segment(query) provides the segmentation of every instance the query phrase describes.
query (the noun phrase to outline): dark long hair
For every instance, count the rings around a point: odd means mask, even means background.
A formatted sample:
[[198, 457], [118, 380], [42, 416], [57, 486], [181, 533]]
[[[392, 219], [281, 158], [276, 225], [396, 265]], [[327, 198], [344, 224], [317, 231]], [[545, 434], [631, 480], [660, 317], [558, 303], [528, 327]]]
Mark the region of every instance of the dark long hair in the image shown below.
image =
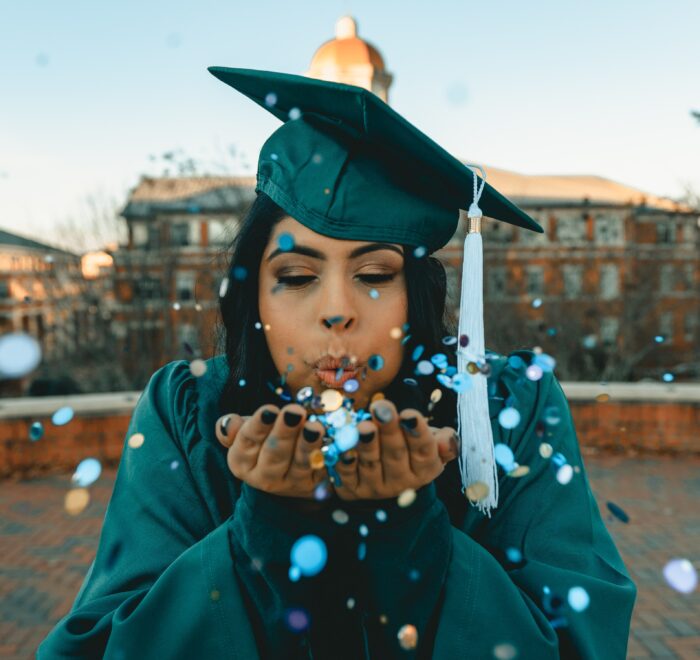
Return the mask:
[[[221, 411], [249, 415], [265, 403], [284, 404], [268, 384], [280, 381], [266, 342], [264, 330], [254, 327], [259, 321], [258, 299], [259, 265], [274, 226], [288, 214], [264, 193], [259, 193], [246, 215], [230, 247], [231, 258], [228, 267], [228, 287], [219, 304], [223, 328], [223, 347], [229, 371], [219, 402]], [[430, 393], [438, 386], [433, 376], [416, 376], [412, 352], [417, 345], [424, 345], [424, 356], [429, 357], [438, 352], [455, 353], [441, 342], [444, 337], [454, 334], [453, 324], [446, 314], [446, 274], [442, 263], [433, 256], [415, 257], [413, 247], [404, 246], [404, 270], [407, 292], [409, 329], [410, 339], [404, 346], [404, 355], [400, 371], [384, 393], [400, 410], [409, 407], [415, 408], [426, 414]], [[456, 398], [451, 390], [447, 390], [432, 412], [434, 426], [455, 426]], [[419, 384], [406, 383], [404, 379], [412, 379]]]

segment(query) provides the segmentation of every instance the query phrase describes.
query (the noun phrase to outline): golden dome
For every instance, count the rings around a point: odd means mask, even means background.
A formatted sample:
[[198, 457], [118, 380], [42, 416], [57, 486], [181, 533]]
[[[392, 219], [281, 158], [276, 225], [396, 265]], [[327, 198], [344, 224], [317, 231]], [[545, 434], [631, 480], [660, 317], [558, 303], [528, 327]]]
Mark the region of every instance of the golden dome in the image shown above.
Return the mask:
[[319, 47], [312, 58], [310, 69], [317, 71], [331, 68], [336, 69], [342, 69], [362, 65], [371, 65], [375, 70], [384, 71], [385, 67], [383, 59], [376, 48], [357, 36], [357, 23], [351, 16], [343, 16], [336, 23], [335, 38], [326, 42]]

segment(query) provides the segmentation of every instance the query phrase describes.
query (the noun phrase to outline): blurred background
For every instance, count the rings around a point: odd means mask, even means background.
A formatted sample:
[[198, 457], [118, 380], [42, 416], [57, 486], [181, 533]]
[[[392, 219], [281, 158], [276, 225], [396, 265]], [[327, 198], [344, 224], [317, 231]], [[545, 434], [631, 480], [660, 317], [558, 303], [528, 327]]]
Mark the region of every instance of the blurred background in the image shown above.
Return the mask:
[[[227, 249], [254, 195], [257, 153], [279, 121], [208, 74], [207, 65], [269, 69], [359, 85], [374, 92], [453, 155], [486, 168], [487, 180], [541, 223], [544, 235], [484, 220], [486, 347], [502, 352], [531, 347], [555, 358], [557, 375], [569, 399], [585, 461], [601, 509], [639, 590], [629, 657], [700, 657], [700, 607], [696, 585], [700, 523], [700, 118], [697, 36], [700, 5], [692, 0], [499, 3], [363, 1], [232, 2], [38, 2], [4, 4], [0, 11], [0, 495], [0, 657], [28, 657], [57, 620], [67, 612], [93, 557], [133, 404], [153, 371], [170, 360], [187, 359], [196, 376], [204, 360], [219, 353], [218, 297], [228, 284]], [[450, 304], [457, 305], [464, 223], [439, 255], [447, 268]]]

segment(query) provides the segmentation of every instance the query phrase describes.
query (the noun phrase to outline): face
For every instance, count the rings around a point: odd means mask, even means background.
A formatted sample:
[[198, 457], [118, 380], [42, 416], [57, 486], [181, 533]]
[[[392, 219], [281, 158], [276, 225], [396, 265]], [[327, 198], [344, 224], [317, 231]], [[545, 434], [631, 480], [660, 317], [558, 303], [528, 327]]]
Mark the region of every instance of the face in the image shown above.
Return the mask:
[[259, 310], [269, 349], [277, 371], [286, 375], [286, 381], [293, 396], [304, 386], [311, 386], [317, 395], [328, 388], [342, 390], [347, 380], [355, 380], [359, 385], [357, 391], [345, 394], [355, 399], [356, 408], [366, 407], [372, 395], [386, 388], [399, 372], [403, 355], [403, 327], [407, 320], [407, 298], [404, 271], [403, 249], [400, 245], [335, 239], [318, 234], [290, 217], [286, 217], [275, 226], [261, 261], [259, 275]]

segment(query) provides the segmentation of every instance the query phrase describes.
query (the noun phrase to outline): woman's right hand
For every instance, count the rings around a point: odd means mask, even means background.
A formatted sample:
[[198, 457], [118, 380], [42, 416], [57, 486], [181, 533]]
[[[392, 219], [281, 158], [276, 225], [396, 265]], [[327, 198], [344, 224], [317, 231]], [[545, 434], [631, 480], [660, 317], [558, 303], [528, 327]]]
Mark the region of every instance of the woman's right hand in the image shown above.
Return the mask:
[[227, 461], [230, 471], [238, 478], [253, 487], [266, 492], [289, 497], [313, 498], [315, 488], [326, 476], [325, 466], [317, 470], [310, 468], [310, 453], [321, 448], [324, 429], [319, 421], [305, 423], [307, 411], [299, 404], [289, 404], [280, 409], [269, 403], [261, 407], [250, 417], [242, 417], [236, 414], [225, 415], [216, 421], [216, 435], [221, 444], [228, 448]]

